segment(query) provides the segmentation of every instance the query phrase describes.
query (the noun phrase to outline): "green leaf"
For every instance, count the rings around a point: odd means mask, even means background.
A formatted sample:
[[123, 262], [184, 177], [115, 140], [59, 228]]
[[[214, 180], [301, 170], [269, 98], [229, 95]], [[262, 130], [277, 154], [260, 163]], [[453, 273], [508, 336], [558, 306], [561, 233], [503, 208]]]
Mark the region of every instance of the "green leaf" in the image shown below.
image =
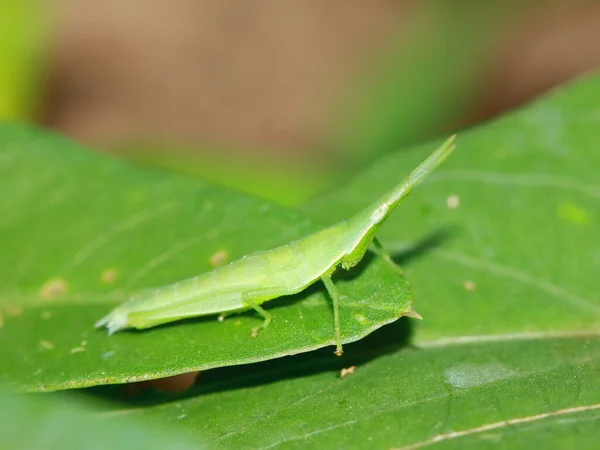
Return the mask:
[[4, 450], [36, 449], [51, 450], [92, 450], [108, 448], [114, 450], [137, 448], [183, 449], [198, 449], [201, 438], [197, 436], [195, 445], [173, 432], [169, 433], [146, 427], [132, 418], [124, 418], [108, 413], [106, 418], [99, 414], [95, 416], [90, 415], [98, 407], [69, 398], [56, 399], [8, 395], [1, 393], [0, 398], [0, 447]]
[[[247, 363], [303, 352], [334, 344], [333, 314], [327, 297], [319, 284], [292, 298], [283, 298], [267, 304], [274, 316], [273, 324], [254, 339], [249, 331], [263, 320], [251, 313], [231, 316], [221, 323], [214, 316], [138, 332], [121, 332], [109, 337], [105, 331], [93, 329], [94, 322], [138, 289], [166, 284], [210, 270], [216, 264], [237, 259], [250, 252], [272, 248], [320, 228], [300, 213], [216, 187], [188, 177], [140, 168], [91, 152], [56, 136], [10, 125], [0, 126], [0, 272], [0, 310], [4, 321], [0, 334], [0, 380], [21, 391], [52, 390], [151, 379], [220, 366]], [[343, 341], [351, 343], [408, 312], [412, 298], [406, 281], [379, 261], [370, 261], [351, 274], [338, 277], [340, 293], [346, 297], [341, 313]]]
[[[600, 385], [597, 381], [600, 364], [600, 339], [596, 337], [564, 338], [543, 338], [531, 337], [504, 341], [438, 342], [376, 358], [362, 342], [348, 346], [348, 354], [363, 356], [352, 374], [339, 378], [340, 363], [320, 352], [308, 361], [305, 354], [291, 359], [260, 364], [253, 367], [219, 369], [206, 374], [204, 385], [196, 388], [188, 399], [130, 410], [129, 415], [152, 422], [169, 421], [185, 435], [201, 434], [211, 448], [269, 449], [314, 448], [422, 448], [437, 442], [439, 446], [461, 449], [468, 445], [474, 448], [531, 448], [533, 443], [548, 444], [547, 448], [594, 448], [600, 438]], [[379, 339], [391, 337], [381, 330], [372, 335], [380, 334]], [[186, 414], [185, 420], [175, 421], [175, 416]]]

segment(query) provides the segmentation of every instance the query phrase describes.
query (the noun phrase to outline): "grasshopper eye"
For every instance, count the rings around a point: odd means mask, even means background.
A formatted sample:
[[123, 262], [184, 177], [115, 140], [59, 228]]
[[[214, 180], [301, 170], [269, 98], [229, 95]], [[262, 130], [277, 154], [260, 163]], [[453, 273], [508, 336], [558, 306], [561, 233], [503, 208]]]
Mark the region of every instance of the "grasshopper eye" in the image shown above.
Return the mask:
[[388, 205], [384, 203], [384, 204], [380, 206], [372, 213], [370, 218], [373, 225], [379, 224], [386, 216], [390, 207]]

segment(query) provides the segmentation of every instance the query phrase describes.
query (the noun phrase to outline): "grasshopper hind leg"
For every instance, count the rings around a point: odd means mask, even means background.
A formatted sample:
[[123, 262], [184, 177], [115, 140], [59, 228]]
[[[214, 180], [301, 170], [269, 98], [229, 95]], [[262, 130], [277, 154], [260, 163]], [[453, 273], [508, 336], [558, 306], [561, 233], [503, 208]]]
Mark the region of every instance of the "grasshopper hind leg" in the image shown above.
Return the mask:
[[340, 296], [338, 291], [334, 284], [329, 276], [323, 275], [322, 274], [321, 278], [332, 300], [333, 305], [334, 319], [334, 326], [336, 345], [336, 349], [334, 353], [338, 356], [341, 356], [343, 353], [341, 338], [341, 329], [339, 313], [339, 302]]
[[259, 331], [269, 326], [272, 320], [272, 315], [262, 307], [261, 308], [260, 303], [286, 294], [283, 289], [277, 288], [265, 288], [263, 289], [258, 289], [244, 292], [242, 295], [242, 302], [250, 308], [254, 309], [264, 320], [261, 325], [252, 329], [251, 334], [254, 338], [257, 336]]
[[270, 325], [270, 324], [272, 320], [272, 315], [263, 308], [257, 304], [254, 304], [250, 306], [261, 315], [264, 319], [263, 324], [258, 327], [253, 328], [251, 331], [251, 336], [254, 337], [258, 336], [258, 334], [259, 330], [263, 329]]

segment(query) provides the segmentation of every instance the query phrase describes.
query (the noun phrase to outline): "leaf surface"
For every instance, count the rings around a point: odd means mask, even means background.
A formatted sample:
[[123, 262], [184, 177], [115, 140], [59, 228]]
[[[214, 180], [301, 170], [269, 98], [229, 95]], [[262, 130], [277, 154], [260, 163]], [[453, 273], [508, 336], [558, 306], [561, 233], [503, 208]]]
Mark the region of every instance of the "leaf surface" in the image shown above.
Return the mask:
[[[244, 370], [218, 370], [186, 400], [137, 409], [130, 415], [155, 421], [185, 413], [187, 419], [176, 423], [184, 436], [203, 435], [212, 448], [283, 449], [306, 448], [397, 448], [401, 449], [432, 448], [530, 448], [533, 443], [546, 444], [551, 448], [594, 448], [600, 436], [600, 385], [597, 380], [600, 363], [600, 340], [598, 336], [564, 337], [546, 337], [463, 342], [436, 342], [357, 363], [353, 373], [341, 378], [321, 352], [320, 366], [314, 356], [309, 365], [303, 357], [266, 364]], [[355, 355], [367, 350], [361, 343], [353, 344], [352, 351]]]
[[205, 448], [198, 443], [201, 439], [197, 436], [194, 442], [180, 437], [174, 432], [166, 433], [157, 429], [152, 429], [132, 418], [123, 418], [118, 414], [92, 414], [100, 406], [96, 403], [88, 404], [70, 397], [58, 398], [8, 395], [2, 391], [0, 395], [0, 447], [4, 450], [37, 449], [44, 450], [95, 450], [105, 448], [120, 450], [135, 448], [155, 448], [181, 450]]

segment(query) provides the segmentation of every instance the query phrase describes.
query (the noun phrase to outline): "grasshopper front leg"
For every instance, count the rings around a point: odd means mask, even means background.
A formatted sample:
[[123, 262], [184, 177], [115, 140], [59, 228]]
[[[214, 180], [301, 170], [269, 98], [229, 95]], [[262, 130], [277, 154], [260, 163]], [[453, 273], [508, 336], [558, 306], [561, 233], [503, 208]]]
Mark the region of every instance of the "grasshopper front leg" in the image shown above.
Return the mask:
[[379, 240], [375, 237], [373, 241], [372, 249], [377, 256], [378, 256], [384, 261], [396, 272], [400, 275], [403, 275], [404, 273], [403, 269], [399, 265], [395, 263], [391, 257], [385, 250]]
[[267, 288], [265, 289], [258, 289], [247, 291], [242, 293], [242, 302], [249, 307], [253, 309], [265, 319], [261, 325], [252, 329], [251, 334], [254, 338], [258, 335], [258, 331], [269, 326], [272, 320], [272, 315], [260, 306], [258, 302], [277, 297], [281, 295], [281, 289], [277, 288]]
[[334, 316], [334, 324], [336, 344], [336, 349], [334, 353], [338, 356], [341, 356], [343, 353], [341, 338], [341, 330], [339, 312], [339, 301], [340, 297], [339, 292], [329, 276], [327, 275], [322, 275], [321, 278], [332, 300]]

